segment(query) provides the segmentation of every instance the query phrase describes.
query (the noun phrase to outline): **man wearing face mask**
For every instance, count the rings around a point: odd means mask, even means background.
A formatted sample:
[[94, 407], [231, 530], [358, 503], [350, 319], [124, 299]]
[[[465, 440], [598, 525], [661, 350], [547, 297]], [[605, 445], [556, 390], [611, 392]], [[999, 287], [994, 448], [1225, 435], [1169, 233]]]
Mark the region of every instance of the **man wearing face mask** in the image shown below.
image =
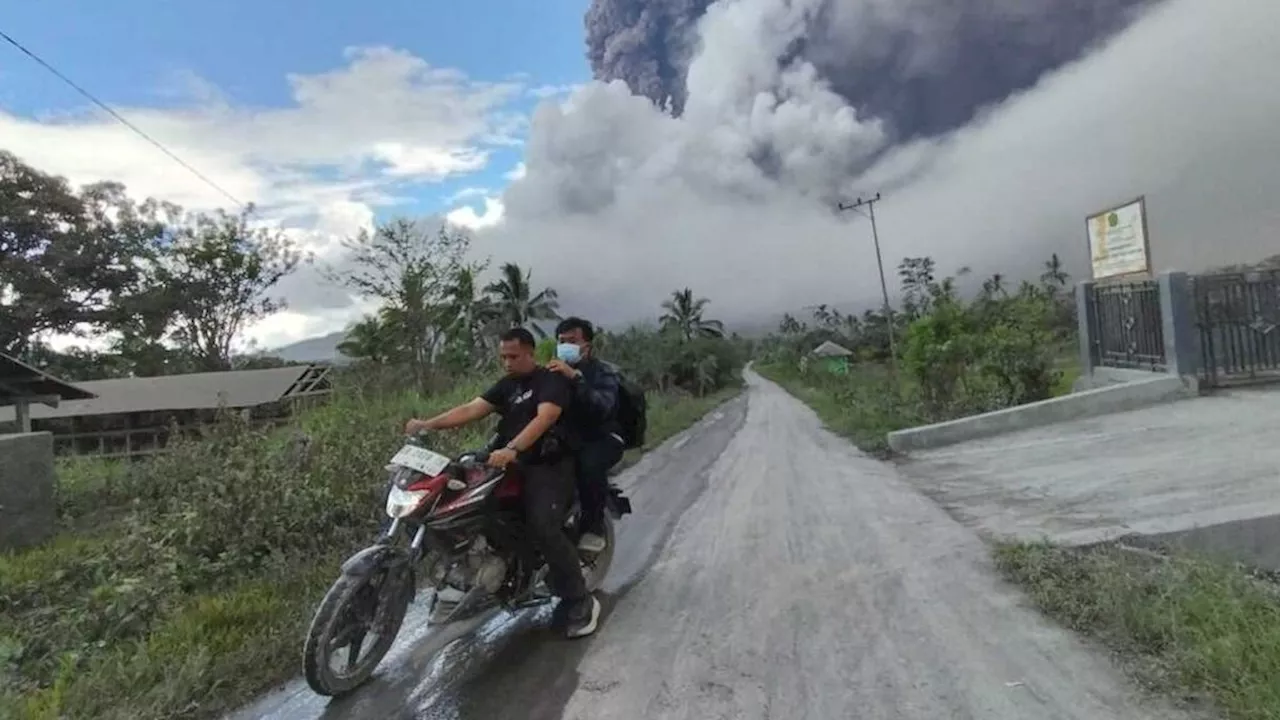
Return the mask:
[[592, 356], [592, 344], [595, 334], [591, 323], [581, 318], [571, 317], [563, 320], [555, 330], [558, 337], [557, 358], [548, 363], [547, 368], [571, 380], [573, 388], [569, 420], [573, 425], [581, 445], [577, 455], [577, 481], [582, 510], [583, 533], [578, 548], [587, 552], [600, 552], [605, 549], [604, 515], [608, 491], [608, 472], [622, 457], [625, 447], [616, 418], [620, 380], [617, 372], [612, 366]]

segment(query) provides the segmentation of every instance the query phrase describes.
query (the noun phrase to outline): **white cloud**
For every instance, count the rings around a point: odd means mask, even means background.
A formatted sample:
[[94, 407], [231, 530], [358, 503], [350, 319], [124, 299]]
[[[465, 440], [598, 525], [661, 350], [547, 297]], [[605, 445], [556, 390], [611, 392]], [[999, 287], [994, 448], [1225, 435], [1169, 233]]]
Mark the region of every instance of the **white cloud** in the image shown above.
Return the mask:
[[[241, 107], [233, 104], [216, 87], [187, 71], [163, 79], [168, 94], [184, 100], [177, 108], [116, 107], [119, 112], [238, 200], [257, 204], [259, 223], [278, 229], [322, 260], [338, 260], [339, 240], [372, 226], [376, 210], [401, 202], [405, 183], [433, 182], [473, 173], [486, 167], [491, 149], [520, 143], [526, 120], [509, 106], [523, 98], [523, 83], [476, 81], [458, 70], [438, 68], [407, 52], [381, 47], [347, 49], [344, 65], [322, 73], [288, 75], [292, 103], [282, 107]], [[231, 206], [232, 201], [104, 113], [82, 111], [26, 117], [0, 109], [0, 144], [40, 170], [64, 176], [77, 185], [110, 179], [124, 183], [133, 196], [162, 198], [196, 211]], [[279, 287], [292, 308], [249, 333], [265, 345], [270, 338], [299, 338], [350, 318], [353, 298], [322, 280], [314, 267], [304, 266]], [[490, 225], [501, 217], [501, 204], [489, 199], [483, 213], [460, 213], [459, 220], [477, 228]]]
[[528, 89], [527, 92], [530, 96], [541, 99], [545, 99], [569, 96], [583, 85], [580, 84], [557, 84], [553, 85], [540, 85]]
[[366, 299], [342, 308], [301, 312], [286, 309], [266, 319], [247, 332], [245, 348], [250, 342], [259, 349], [277, 348], [342, 329], [377, 309], [375, 302]]
[[502, 221], [505, 209], [501, 199], [493, 197], [483, 197], [484, 208], [482, 212], [477, 212], [474, 207], [468, 205], [456, 208], [446, 214], [446, 218], [450, 223], [474, 230], [478, 230], [496, 226]]
[[449, 205], [455, 204], [465, 199], [473, 197], [482, 197], [493, 194], [489, 188], [472, 186], [474, 187], [466, 187], [454, 193], [446, 198], [444, 202]]
[[[435, 68], [409, 53], [385, 48], [347, 49], [348, 65], [326, 73], [289, 76], [293, 105], [280, 108], [237, 108], [203, 82], [190, 105], [179, 109], [118, 108], [122, 114], [242, 201], [254, 202], [267, 209], [293, 210], [340, 190], [342, 195], [371, 204], [386, 200], [377, 189], [391, 180], [433, 181], [482, 169], [487, 161], [486, 148], [514, 122], [505, 105], [519, 97], [518, 84], [474, 81], [457, 70]], [[136, 194], [163, 197], [193, 208], [225, 207], [227, 199], [115, 121], [98, 112], [33, 119], [0, 112], [0, 133], [6, 147], [45, 171], [64, 175], [76, 183], [104, 180], [121, 180]]]
[[509, 181], [513, 181], [521, 179], [525, 177], [527, 173], [527, 167], [525, 162], [521, 161], [503, 176]]

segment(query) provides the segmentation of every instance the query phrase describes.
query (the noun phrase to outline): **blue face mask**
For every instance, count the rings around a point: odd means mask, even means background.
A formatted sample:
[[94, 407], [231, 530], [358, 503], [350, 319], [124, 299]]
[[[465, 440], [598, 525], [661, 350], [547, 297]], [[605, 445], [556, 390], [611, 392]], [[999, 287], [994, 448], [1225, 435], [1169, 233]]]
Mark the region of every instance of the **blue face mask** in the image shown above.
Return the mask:
[[558, 359], [572, 366], [581, 360], [581, 350], [578, 345], [570, 343], [559, 343], [556, 348], [556, 355]]

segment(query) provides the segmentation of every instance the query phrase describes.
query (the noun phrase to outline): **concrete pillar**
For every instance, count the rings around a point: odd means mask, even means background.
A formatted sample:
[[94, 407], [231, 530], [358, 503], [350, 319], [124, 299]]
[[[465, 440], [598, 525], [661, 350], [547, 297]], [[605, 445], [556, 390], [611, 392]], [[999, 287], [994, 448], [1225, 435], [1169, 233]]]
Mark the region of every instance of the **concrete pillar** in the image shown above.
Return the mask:
[[0, 435], [0, 550], [21, 549], [44, 542], [53, 535], [56, 523], [54, 458], [52, 433], [46, 432], [24, 434]]
[[16, 428], [18, 433], [31, 433], [31, 423], [30, 406], [29, 401], [23, 398], [17, 398], [14, 405], [15, 411]]
[[1158, 277], [1164, 346], [1167, 372], [1194, 380], [1198, 378], [1201, 367], [1201, 359], [1199, 329], [1196, 324], [1196, 309], [1191, 276], [1184, 272], [1163, 272]]
[[1094, 339], [1092, 335], [1092, 293], [1095, 283], [1091, 281], [1080, 281], [1075, 288], [1075, 295], [1077, 310], [1079, 357], [1082, 376], [1091, 375], [1095, 365], [1094, 354]]

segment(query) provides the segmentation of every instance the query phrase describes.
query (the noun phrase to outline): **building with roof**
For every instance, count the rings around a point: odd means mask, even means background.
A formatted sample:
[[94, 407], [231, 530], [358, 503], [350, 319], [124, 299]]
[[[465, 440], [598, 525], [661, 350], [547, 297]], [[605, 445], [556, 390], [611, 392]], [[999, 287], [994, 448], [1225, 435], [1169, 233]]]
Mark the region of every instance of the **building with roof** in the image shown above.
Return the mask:
[[95, 397], [93, 393], [41, 371], [8, 355], [0, 354], [0, 422], [9, 422], [16, 433], [32, 432], [31, 413], [32, 406], [42, 406], [55, 410], [63, 401], [89, 400]]
[[844, 374], [848, 372], [849, 366], [849, 359], [854, 353], [850, 350], [832, 341], [825, 341], [811, 352], [814, 357], [819, 358], [823, 361], [823, 367], [829, 372], [837, 374]]
[[[52, 406], [30, 406], [29, 423], [34, 430], [47, 430], [54, 435], [56, 453], [116, 457], [147, 455], [164, 447], [173, 428], [192, 428], [214, 420], [219, 412], [238, 411], [251, 420], [272, 421], [288, 416], [298, 402], [315, 400], [331, 392], [328, 365], [307, 365], [265, 369], [200, 373], [143, 378], [119, 378], [75, 383], [83, 396]], [[14, 408], [0, 407], [0, 425], [15, 424], [20, 420]]]

